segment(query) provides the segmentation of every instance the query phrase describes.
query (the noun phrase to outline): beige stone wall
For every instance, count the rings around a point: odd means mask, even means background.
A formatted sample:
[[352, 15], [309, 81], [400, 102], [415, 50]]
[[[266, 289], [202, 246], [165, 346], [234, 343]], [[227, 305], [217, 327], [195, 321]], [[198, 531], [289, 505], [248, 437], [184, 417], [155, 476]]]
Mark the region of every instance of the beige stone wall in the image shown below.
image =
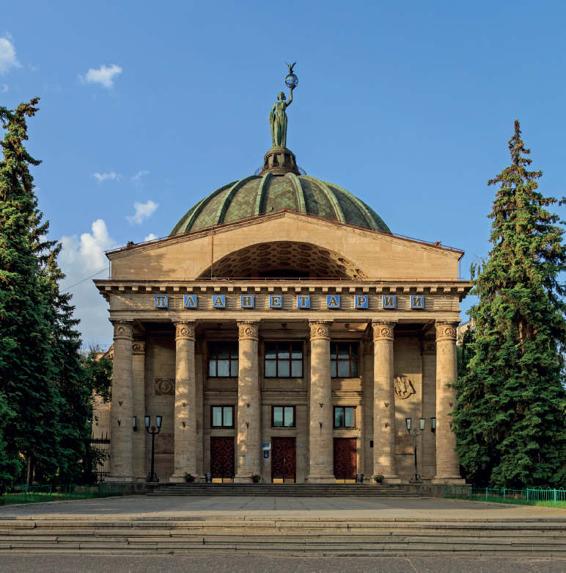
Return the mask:
[[[270, 442], [275, 435], [296, 437], [298, 481], [305, 481], [309, 475], [326, 481], [332, 462], [332, 441], [334, 437], [356, 438], [358, 471], [370, 478], [374, 473], [390, 473], [390, 479], [407, 481], [413, 477], [413, 438], [406, 433], [405, 417], [411, 417], [416, 428], [421, 415], [427, 419], [426, 431], [417, 438], [420, 456], [418, 471], [425, 479], [458, 480], [453, 436], [449, 423], [453, 400], [449, 385], [454, 376], [454, 340], [443, 329], [437, 344], [433, 324], [453, 325], [458, 321], [460, 300], [471, 285], [458, 279], [460, 251], [287, 212], [111, 252], [111, 279], [95, 281], [109, 302], [111, 319], [129, 328], [128, 338], [119, 337], [112, 427], [117, 426], [114, 443], [117, 477], [140, 479], [147, 471], [151, 443], [143, 428], [143, 420], [138, 418], [139, 432], [131, 435], [130, 416], [163, 415], [164, 423], [156, 442], [156, 467], [159, 478], [166, 482], [174, 472], [175, 435], [191, 434], [191, 445], [177, 443], [177, 480], [188, 466], [199, 477], [210, 469], [210, 437], [215, 436], [240, 436], [235, 470], [246, 480], [257, 470], [267, 482], [271, 477], [271, 459], [256, 458], [258, 442]], [[328, 253], [334, 262], [358, 274], [337, 280], [319, 279], [292, 280], [212, 279], [204, 271], [228, 255], [271, 239], [308, 244]], [[263, 341], [268, 340], [304, 340], [304, 378], [277, 380], [263, 378]], [[238, 322], [242, 346], [240, 379], [208, 379], [206, 350], [208, 337], [238, 339]], [[328, 355], [330, 338], [360, 340], [360, 378], [330, 381]], [[210, 429], [210, 405], [236, 405], [234, 429]], [[296, 406], [296, 429], [271, 429], [271, 408], [274, 404]], [[336, 431], [331, 427], [334, 404], [356, 407], [356, 428]], [[195, 343], [175, 340], [175, 327], [181, 320], [195, 325]], [[241, 337], [244, 320], [254, 324], [260, 338]], [[329, 309], [325, 299], [329, 293], [343, 296], [340, 309]], [[214, 309], [211, 300], [213, 294], [223, 294], [228, 302], [225, 310]], [[184, 308], [183, 296], [190, 293], [199, 296], [198, 309]], [[276, 310], [269, 307], [269, 295], [283, 294], [284, 308]], [[255, 309], [243, 309], [240, 300], [242, 293], [255, 295]], [[298, 294], [311, 296], [311, 308], [307, 311], [296, 308]], [[424, 309], [411, 309], [410, 300], [416, 293], [426, 296]], [[397, 295], [397, 309], [384, 309], [383, 294]], [[368, 295], [368, 309], [355, 309], [354, 295]], [[168, 309], [155, 307], [154, 295], [167, 295]], [[439, 416], [440, 430], [436, 435], [430, 432], [430, 417]], [[175, 418], [175, 377], [187, 387], [177, 389], [177, 414]], [[145, 343], [143, 350], [131, 350], [132, 342]], [[441, 443], [440, 467], [435, 456]]]
[[[149, 337], [146, 344], [146, 411], [154, 421], [156, 415], [163, 415], [163, 426], [160, 434], [156, 437], [155, 448], [155, 459], [156, 473], [160, 480], [167, 482], [174, 471], [174, 412], [175, 346], [174, 333], [170, 335], [157, 335]], [[149, 469], [149, 459], [151, 447], [150, 436], [146, 435], [146, 468]]]
[[258, 218], [253, 221], [224, 226], [211, 231], [198, 232], [116, 252], [110, 255], [112, 266], [112, 279], [128, 279], [149, 277], [153, 280], [187, 280], [199, 277], [214, 261], [218, 261], [228, 254], [252, 245], [264, 243], [268, 237], [277, 237], [278, 241], [304, 242], [339, 254], [369, 278], [388, 279], [458, 279], [458, 261], [463, 253], [399, 237], [337, 224], [320, 219], [287, 212]]
[[[421, 336], [404, 334], [396, 337], [393, 345], [394, 365], [394, 376], [407, 379], [411, 389], [408, 397], [395, 397], [395, 463], [398, 476], [403, 482], [413, 478], [413, 440], [406, 432], [405, 417], [412, 417], [415, 425], [421, 416], [427, 417], [427, 427], [422, 436], [418, 437], [419, 473], [427, 480], [435, 475], [435, 436], [430, 430], [430, 418], [435, 413], [435, 348]], [[287, 338], [304, 340], [304, 379], [263, 379], [264, 339], [260, 334], [258, 355], [261, 396], [260, 410], [261, 442], [270, 442], [273, 436], [290, 436], [296, 439], [297, 464], [296, 480], [303, 483], [309, 474], [309, 395], [311, 355], [307, 336], [294, 335]], [[210, 436], [227, 436], [236, 437], [238, 424], [237, 416], [238, 388], [237, 378], [217, 379], [207, 377], [206, 333], [196, 335], [195, 361], [197, 406], [196, 474], [201, 476], [210, 469]], [[152, 417], [159, 414], [164, 417], [162, 433], [156, 438], [156, 471], [161, 482], [168, 481], [174, 472], [174, 448], [173, 427], [175, 403], [174, 389], [175, 369], [175, 341], [172, 333], [148, 335], [145, 344], [145, 393], [143, 397], [147, 411]], [[332, 429], [332, 437], [352, 437], [357, 439], [357, 468], [369, 480], [374, 473], [373, 461], [374, 451], [372, 447], [374, 420], [379, 426], [380, 420], [375, 420], [373, 404], [373, 345], [366, 335], [350, 338], [360, 343], [360, 378], [332, 379], [332, 406], [352, 406], [356, 408], [356, 426], [352, 429]], [[210, 410], [212, 405], [233, 405], [235, 409], [235, 429], [211, 429]], [[294, 405], [296, 409], [296, 428], [271, 428], [271, 407], [275, 405]], [[134, 467], [143, 467], [143, 475], [149, 471], [150, 440], [144, 431], [142, 418], [137, 438], [144, 437], [145, 451], [139, 449], [133, 460]], [[260, 460], [260, 474], [265, 482], [271, 481], [271, 457]], [[100, 418], [97, 424], [103, 424], [108, 415], [108, 406], [98, 408]], [[269, 332], [266, 339], [274, 338], [275, 333]], [[235, 331], [230, 338], [236, 339]], [[139, 399], [134, 395], [134, 404]], [[348, 339], [341, 335], [340, 340]]]

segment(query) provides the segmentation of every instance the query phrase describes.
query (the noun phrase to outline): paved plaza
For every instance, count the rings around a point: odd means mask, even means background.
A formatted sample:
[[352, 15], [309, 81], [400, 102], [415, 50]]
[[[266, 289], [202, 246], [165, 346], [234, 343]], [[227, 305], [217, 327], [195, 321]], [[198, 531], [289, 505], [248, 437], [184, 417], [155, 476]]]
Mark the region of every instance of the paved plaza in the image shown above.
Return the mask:
[[[507, 558], [491, 557], [486, 558], [441, 556], [437, 557], [308, 557], [260, 555], [215, 554], [184, 556], [174, 555], [119, 556], [41, 555], [41, 573], [48, 573], [194, 573], [351, 573], [545, 573], [564, 573], [564, 561], [544, 558], [514, 557]], [[37, 572], [38, 556], [12, 555], [2, 555], [0, 569], [4, 573]]]
[[543, 507], [500, 504], [436, 498], [382, 498], [328, 497], [324, 498], [253, 496], [247, 497], [209, 496], [205, 497], [187, 496], [153, 496], [138, 495], [130, 496], [6, 506], [0, 508], [0, 519], [15, 517], [51, 516], [56, 517], [68, 515], [73, 517], [126, 519], [143, 517], [163, 519], [172, 518], [192, 518], [199, 517], [207, 519], [234, 517], [242, 518], [289, 517], [315, 519], [381, 519], [468, 520], [508, 520], [553, 519], [566, 520], [566, 510]]

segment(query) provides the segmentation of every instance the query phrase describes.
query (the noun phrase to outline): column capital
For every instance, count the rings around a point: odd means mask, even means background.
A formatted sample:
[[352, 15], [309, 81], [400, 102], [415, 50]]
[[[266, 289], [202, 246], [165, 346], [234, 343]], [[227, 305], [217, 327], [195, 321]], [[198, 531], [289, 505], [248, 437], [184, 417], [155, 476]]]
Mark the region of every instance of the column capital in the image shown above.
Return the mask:
[[457, 326], [460, 324], [457, 322], [448, 322], [438, 321], [435, 323], [436, 335], [436, 340], [450, 340], [455, 341], [457, 337]]
[[330, 327], [332, 324], [332, 320], [309, 320], [310, 334], [310, 339], [330, 339]]
[[175, 324], [176, 331], [175, 335], [177, 340], [195, 340], [195, 321], [176, 321]]
[[135, 355], [143, 355], [145, 352], [145, 341], [141, 340], [134, 340], [132, 344], [132, 353]]
[[244, 321], [237, 321], [239, 340], [249, 339], [256, 340], [259, 338], [259, 329], [260, 321], [242, 320]]
[[372, 319], [373, 339], [374, 341], [381, 340], [394, 340], [394, 328], [396, 323], [391, 321], [373, 320]]
[[114, 329], [114, 340], [120, 340], [118, 339], [127, 340], [131, 340], [133, 333], [133, 321], [126, 321], [122, 320], [120, 321], [113, 321]]

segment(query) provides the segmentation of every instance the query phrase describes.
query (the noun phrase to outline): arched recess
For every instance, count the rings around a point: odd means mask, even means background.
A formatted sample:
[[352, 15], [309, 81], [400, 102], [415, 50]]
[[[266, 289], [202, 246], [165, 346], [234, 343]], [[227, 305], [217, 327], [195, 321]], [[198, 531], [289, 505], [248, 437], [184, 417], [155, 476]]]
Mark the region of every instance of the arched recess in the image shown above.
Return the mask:
[[340, 254], [313, 244], [303, 242], [281, 241], [276, 241], [256, 244], [237, 250], [223, 257], [202, 273], [200, 278], [310, 278], [333, 279], [362, 279], [366, 278], [365, 274], [350, 261]]

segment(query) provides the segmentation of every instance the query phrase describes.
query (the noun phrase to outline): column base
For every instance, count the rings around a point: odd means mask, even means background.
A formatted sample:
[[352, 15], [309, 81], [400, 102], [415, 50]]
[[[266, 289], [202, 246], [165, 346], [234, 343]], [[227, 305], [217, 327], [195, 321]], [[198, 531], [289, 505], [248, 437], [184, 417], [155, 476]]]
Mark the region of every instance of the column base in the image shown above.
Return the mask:
[[435, 477], [430, 481], [434, 485], [465, 485], [465, 480], [459, 476], [448, 476], [446, 477]]
[[305, 479], [306, 483], [323, 484], [336, 484], [336, 477], [332, 474], [327, 474], [325, 475], [310, 475]]

